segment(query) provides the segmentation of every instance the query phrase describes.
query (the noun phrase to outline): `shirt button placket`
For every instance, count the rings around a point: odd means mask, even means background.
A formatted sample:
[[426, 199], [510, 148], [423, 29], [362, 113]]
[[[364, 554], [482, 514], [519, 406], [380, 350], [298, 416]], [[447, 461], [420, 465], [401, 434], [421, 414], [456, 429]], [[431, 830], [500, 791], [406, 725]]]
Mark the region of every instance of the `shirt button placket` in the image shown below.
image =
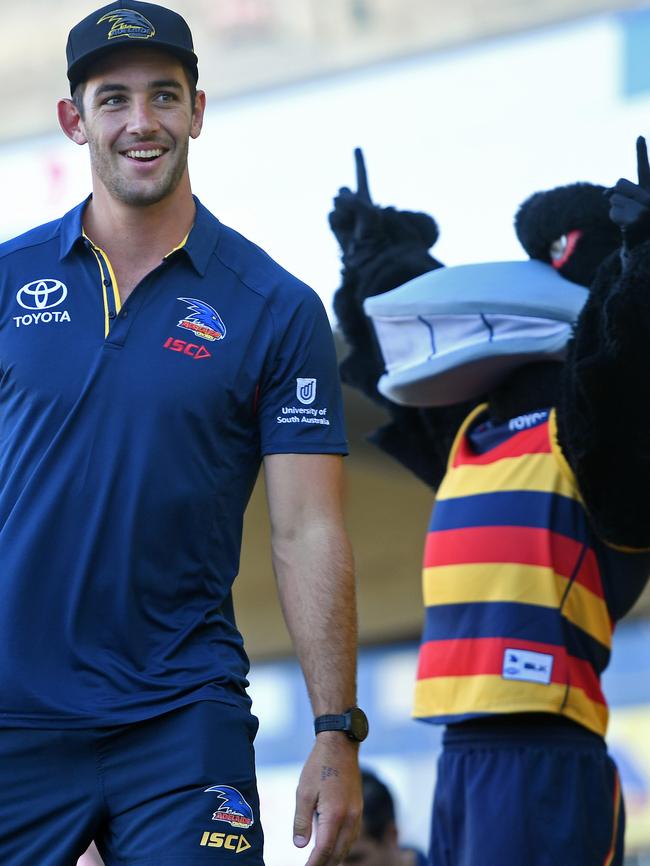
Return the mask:
[[115, 308], [114, 297], [111, 281], [109, 277], [104, 277], [103, 284], [105, 288], [106, 300], [108, 311], [108, 319], [112, 324], [117, 317], [117, 312]]

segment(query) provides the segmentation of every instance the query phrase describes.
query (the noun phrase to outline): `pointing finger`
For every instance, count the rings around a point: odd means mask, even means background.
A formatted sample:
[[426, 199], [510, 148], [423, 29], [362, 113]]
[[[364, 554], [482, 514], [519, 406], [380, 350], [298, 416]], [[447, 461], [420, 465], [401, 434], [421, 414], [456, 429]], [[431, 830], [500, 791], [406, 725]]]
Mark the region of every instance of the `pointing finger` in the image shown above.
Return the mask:
[[643, 136], [639, 136], [636, 143], [637, 157], [638, 180], [640, 186], [646, 189], [650, 189], [650, 165], [648, 159], [646, 140]]
[[357, 185], [357, 195], [370, 204], [372, 200], [370, 195], [364, 158], [361, 148], [355, 148], [354, 153], [356, 167]]

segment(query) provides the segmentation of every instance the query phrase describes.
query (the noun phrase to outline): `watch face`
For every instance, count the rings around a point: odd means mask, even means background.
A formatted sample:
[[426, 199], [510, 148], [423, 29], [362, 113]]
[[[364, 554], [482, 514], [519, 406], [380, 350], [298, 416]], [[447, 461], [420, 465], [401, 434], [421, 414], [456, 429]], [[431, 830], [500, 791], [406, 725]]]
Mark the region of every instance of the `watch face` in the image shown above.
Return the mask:
[[353, 738], [359, 742], [363, 741], [367, 737], [369, 728], [367, 717], [363, 711], [360, 708], [356, 707], [350, 710], [350, 733]]

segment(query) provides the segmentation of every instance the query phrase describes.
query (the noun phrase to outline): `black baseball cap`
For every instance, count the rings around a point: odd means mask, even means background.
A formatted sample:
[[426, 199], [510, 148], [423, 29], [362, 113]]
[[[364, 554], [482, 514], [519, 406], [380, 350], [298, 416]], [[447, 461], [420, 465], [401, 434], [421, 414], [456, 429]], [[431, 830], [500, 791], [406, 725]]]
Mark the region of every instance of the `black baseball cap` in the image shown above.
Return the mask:
[[185, 65], [196, 81], [198, 80], [198, 60], [194, 52], [191, 31], [181, 15], [165, 7], [136, 0], [116, 0], [89, 15], [73, 27], [69, 34], [66, 49], [68, 66], [67, 73], [72, 93], [79, 82], [83, 81], [91, 64], [117, 47], [130, 46], [154, 47], [172, 53]]

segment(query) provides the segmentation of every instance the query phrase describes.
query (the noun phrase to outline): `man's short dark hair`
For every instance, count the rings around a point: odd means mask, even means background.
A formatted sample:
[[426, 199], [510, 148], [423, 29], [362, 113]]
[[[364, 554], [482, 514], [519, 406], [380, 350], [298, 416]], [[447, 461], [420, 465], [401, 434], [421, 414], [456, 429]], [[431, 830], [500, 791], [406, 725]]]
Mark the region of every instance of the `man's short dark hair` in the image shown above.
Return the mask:
[[366, 769], [362, 769], [361, 774], [363, 805], [363, 827], [366, 834], [376, 841], [382, 841], [389, 826], [395, 824], [395, 812], [393, 798], [387, 786], [373, 773]]
[[77, 84], [72, 94], [72, 100], [82, 120], [84, 119], [85, 115], [83, 100], [85, 89], [85, 82]]

